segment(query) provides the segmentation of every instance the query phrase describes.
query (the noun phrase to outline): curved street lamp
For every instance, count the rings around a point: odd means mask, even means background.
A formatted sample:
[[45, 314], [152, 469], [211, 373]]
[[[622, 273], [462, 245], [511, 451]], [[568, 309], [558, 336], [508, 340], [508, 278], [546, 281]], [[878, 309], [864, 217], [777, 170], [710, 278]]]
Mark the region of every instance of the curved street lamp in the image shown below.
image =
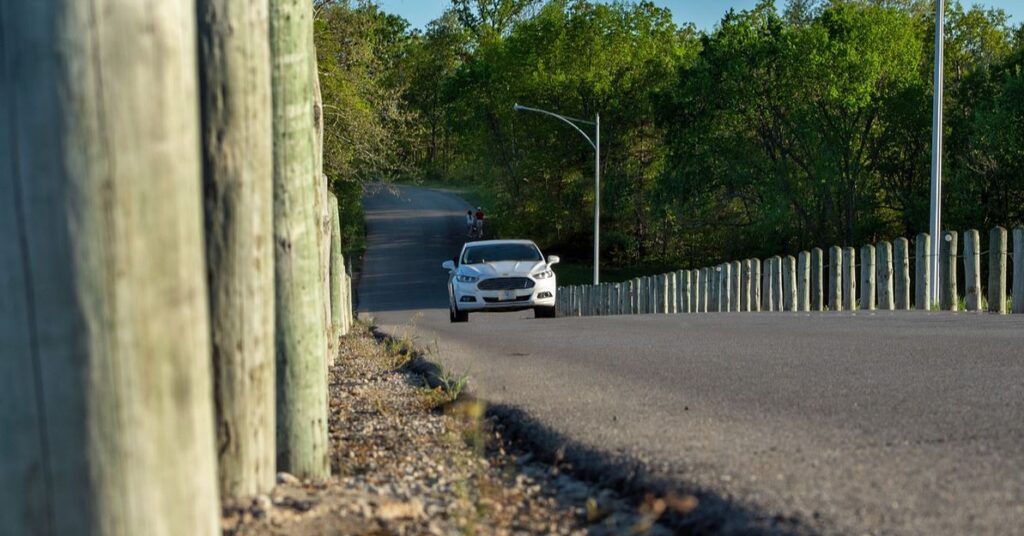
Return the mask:
[[[593, 285], [599, 285], [599, 245], [600, 207], [600, 115], [596, 114], [594, 121], [573, 118], [548, 111], [514, 104], [513, 110], [539, 113], [553, 117], [562, 121], [569, 125], [582, 135], [595, 151], [595, 189], [594, 208]], [[578, 126], [578, 124], [591, 125], [595, 127], [595, 135], [593, 139]]]

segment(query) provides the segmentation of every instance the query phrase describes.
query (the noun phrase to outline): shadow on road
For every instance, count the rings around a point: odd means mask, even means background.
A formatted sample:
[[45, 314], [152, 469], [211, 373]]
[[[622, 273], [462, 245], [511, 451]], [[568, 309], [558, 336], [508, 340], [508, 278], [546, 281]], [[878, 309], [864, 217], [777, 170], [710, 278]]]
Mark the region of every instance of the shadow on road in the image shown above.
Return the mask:
[[697, 509], [685, 515], [667, 512], [660, 522], [669, 526], [679, 534], [754, 535], [784, 535], [805, 536], [819, 533], [806, 520], [767, 514], [735, 502], [702, 488], [651, 474], [642, 462], [627, 456], [598, 451], [575, 442], [537, 421], [521, 410], [510, 405], [488, 405], [487, 415], [503, 425], [507, 436], [516, 444], [546, 462], [568, 468], [574, 476], [618, 491], [639, 501], [649, 494], [662, 497], [692, 495], [699, 499]]

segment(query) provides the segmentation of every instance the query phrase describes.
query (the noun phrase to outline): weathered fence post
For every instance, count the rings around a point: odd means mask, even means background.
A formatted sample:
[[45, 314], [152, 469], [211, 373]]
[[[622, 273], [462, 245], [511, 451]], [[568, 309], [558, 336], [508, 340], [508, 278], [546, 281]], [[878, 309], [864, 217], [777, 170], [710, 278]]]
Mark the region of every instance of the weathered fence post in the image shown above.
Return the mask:
[[750, 311], [750, 297], [751, 283], [750, 279], [751, 261], [747, 259], [740, 262], [740, 286], [739, 293], [740, 297], [739, 310], [743, 312]]
[[774, 311], [774, 299], [772, 291], [772, 283], [773, 259], [770, 257], [763, 260], [762, 281], [761, 288], [762, 294], [762, 298], [761, 302], [763, 311]]
[[980, 254], [981, 248], [979, 231], [972, 229], [964, 232], [964, 251], [963, 260], [964, 264], [965, 284], [964, 294], [966, 311], [979, 312], [983, 310], [982, 299]]
[[706, 268], [700, 268], [698, 272], [698, 283], [699, 283], [697, 295], [697, 313], [705, 313], [708, 311], [707, 306], [708, 278], [708, 272]]
[[759, 313], [762, 309], [761, 298], [761, 261], [758, 259], [751, 259], [751, 305], [751, 310]]
[[797, 301], [797, 287], [796, 260], [794, 256], [789, 255], [783, 258], [783, 310], [789, 312], [796, 311]]
[[316, 152], [313, 111], [312, 5], [301, 0], [272, 0], [270, 4], [274, 135], [274, 227], [276, 291], [277, 391], [278, 468], [312, 480], [323, 480], [329, 477], [327, 429], [327, 381], [325, 373], [328, 347], [323, 316], [325, 311], [320, 252], [320, 214], [316, 211], [319, 179], [314, 174]]
[[886, 241], [882, 241], [875, 245], [876, 259], [876, 268], [877, 307], [882, 310], [890, 311], [894, 309], [893, 268], [893, 252], [892, 245]]
[[[220, 533], [211, 351], [211, 330], [203, 230], [203, 186], [194, 2], [68, 1], [2, 3], [0, 10], [0, 276], [0, 471], [6, 489], [0, 490], [0, 534], [165, 534], [213, 535]], [[265, 225], [265, 214], [251, 214], [254, 225]], [[258, 286], [262, 272], [245, 281]]]
[[828, 306], [831, 311], [842, 311], [843, 307], [842, 266], [842, 251], [840, 247], [836, 246], [832, 246], [829, 250], [829, 291]]
[[346, 326], [344, 317], [345, 303], [344, 293], [345, 265], [342, 249], [339, 204], [336, 196], [330, 192], [328, 199], [329, 212], [331, 216], [331, 242], [329, 272], [330, 280], [331, 319], [332, 337], [337, 345], [341, 336], [345, 335]]
[[991, 229], [989, 245], [989, 269], [988, 292], [989, 311], [994, 313], [1007, 314], [1006, 300], [1007, 253], [1008, 238], [1006, 229], [1000, 226]]
[[857, 309], [857, 283], [856, 260], [856, 250], [852, 247], [848, 247], [843, 249], [843, 274], [844, 286], [843, 290], [844, 306], [844, 310], [853, 311]]
[[1019, 314], [1024, 313], [1024, 228], [1018, 227], [1013, 230], [1013, 285], [1012, 289], [1013, 303], [1012, 313]]
[[661, 314], [669, 314], [669, 301], [671, 294], [670, 274], [661, 274], [657, 276], [657, 308], [656, 313]]
[[224, 500], [242, 501], [270, 491], [275, 485], [274, 362], [274, 292], [273, 207], [272, 115], [268, 5], [228, 0], [197, 0], [199, 45], [200, 101], [202, 111], [203, 157], [207, 266], [209, 290], [220, 489]]
[[635, 278], [630, 281], [630, 314], [636, 315], [641, 313], [640, 304], [641, 282], [640, 278]]
[[732, 312], [736, 312], [739, 310], [740, 292], [740, 280], [741, 272], [739, 264], [735, 261], [733, 261], [724, 263], [729, 267], [728, 275], [730, 280], [729, 285], [730, 292], [728, 300], [728, 309]]
[[720, 282], [720, 272], [719, 267], [709, 267], [708, 270], [709, 277], [708, 284], [708, 312], [718, 312], [718, 290]]
[[931, 297], [930, 280], [931, 276], [930, 259], [930, 235], [927, 233], [920, 233], [917, 237], [915, 241], [916, 264], [915, 269], [915, 308], [919, 310], [923, 310], [927, 311], [931, 309]]
[[866, 245], [861, 248], [861, 291], [859, 307], [862, 310], [871, 311], [875, 310], [875, 300], [876, 296], [875, 281], [875, 248], [871, 245]]
[[731, 264], [727, 262], [719, 265], [720, 275], [719, 281], [718, 312], [730, 312], [731, 302], [731, 295], [732, 291], [731, 286], [732, 281], [731, 274]]
[[940, 295], [940, 309], [950, 311], [957, 311], [959, 299], [958, 292], [956, 262], [958, 251], [958, 233], [954, 231], [944, 231], [940, 245], [940, 280], [941, 284]]
[[648, 277], [649, 296], [648, 294], [648, 314], [656, 314], [658, 311], [658, 301], [660, 290], [658, 283], [658, 278], [655, 274]]
[[810, 271], [811, 253], [807, 251], [803, 251], [798, 254], [797, 265], [797, 311], [806, 312], [811, 310], [811, 291], [810, 287], [811, 283]]
[[619, 315], [623, 314], [623, 296], [625, 283], [613, 283], [612, 298], [612, 315]]
[[894, 270], [893, 274], [894, 284], [894, 296], [895, 308], [898, 310], [911, 310], [910, 289], [909, 252], [909, 243], [907, 239], [901, 237], [894, 240]]
[[680, 270], [677, 274], [677, 281], [679, 288], [679, 294], [677, 298], [678, 313], [692, 313], [692, 279], [690, 270]]
[[814, 311], [823, 311], [825, 307], [824, 269], [823, 249], [816, 247], [811, 250], [810, 287], [810, 309]]
[[668, 301], [667, 312], [670, 315], [674, 315], [679, 312], [679, 275], [675, 272], [670, 272], [668, 275], [669, 285], [669, 289], [667, 297]]
[[774, 311], [785, 311], [783, 280], [783, 261], [781, 256], [774, 256], [772, 259], [772, 287]]

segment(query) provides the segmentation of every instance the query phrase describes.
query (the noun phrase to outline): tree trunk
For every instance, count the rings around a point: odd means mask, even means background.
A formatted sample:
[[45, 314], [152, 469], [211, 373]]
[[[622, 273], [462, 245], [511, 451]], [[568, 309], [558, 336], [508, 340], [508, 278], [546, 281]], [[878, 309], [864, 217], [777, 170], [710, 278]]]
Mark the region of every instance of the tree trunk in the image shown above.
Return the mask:
[[0, 6], [0, 208], [0, 480], [0, 534], [86, 534], [211, 535], [220, 533], [211, 380], [209, 323], [202, 225], [200, 143], [194, 4], [181, 2], [150, 2], [145, 8], [127, 0], [53, 0], [46, 2], [3, 2]]
[[314, 179], [315, 147], [311, 61], [312, 4], [305, 0], [270, 0], [273, 110], [275, 286], [277, 404], [277, 447], [278, 467], [301, 478], [323, 480], [329, 477], [327, 426], [326, 358], [327, 336], [325, 331], [323, 291], [316, 186]]
[[269, 20], [267, 4], [242, 0], [198, 0], [204, 179], [206, 237], [216, 409], [220, 488], [224, 499], [241, 501], [270, 491], [275, 484], [274, 315], [273, 186], [272, 104], [270, 82]]

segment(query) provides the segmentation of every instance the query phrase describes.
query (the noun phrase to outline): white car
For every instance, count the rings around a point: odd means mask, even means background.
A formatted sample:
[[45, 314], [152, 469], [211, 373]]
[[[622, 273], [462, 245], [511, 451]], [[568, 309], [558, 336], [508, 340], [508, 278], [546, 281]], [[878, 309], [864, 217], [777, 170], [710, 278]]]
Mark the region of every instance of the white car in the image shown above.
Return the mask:
[[466, 322], [470, 312], [494, 312], [533, 309], [536, 318], [551, 318], [555, 316], [556, 276], [550, 267], [559, 262], [558, 256], [551, 256], [545, 259], [537, 245], [530, 240], [491, 240], [465, 243], [458, 258], [443, 262], [442, 267], [450, 272], [448, 284], [450, 303], [450, 318], [452, 322]]

